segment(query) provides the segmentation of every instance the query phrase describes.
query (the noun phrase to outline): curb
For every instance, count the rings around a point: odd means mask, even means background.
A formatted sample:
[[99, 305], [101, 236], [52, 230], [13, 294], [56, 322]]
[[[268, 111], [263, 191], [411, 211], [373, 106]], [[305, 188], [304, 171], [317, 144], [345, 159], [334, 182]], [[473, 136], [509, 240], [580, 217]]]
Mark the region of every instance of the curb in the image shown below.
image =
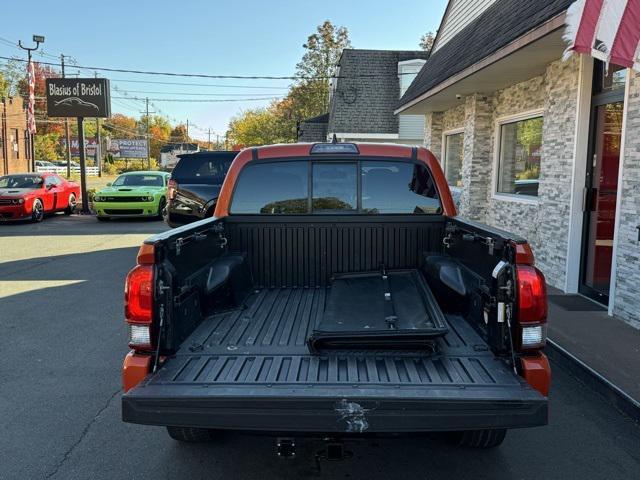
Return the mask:
[[590, 388], [605, 398], [619, 410], [636, 422], [640, 424], [640, 403], [617, 386], [552, 340], [547, 339], [547, 348], [545, 352], [551, 360], [567, 370]]

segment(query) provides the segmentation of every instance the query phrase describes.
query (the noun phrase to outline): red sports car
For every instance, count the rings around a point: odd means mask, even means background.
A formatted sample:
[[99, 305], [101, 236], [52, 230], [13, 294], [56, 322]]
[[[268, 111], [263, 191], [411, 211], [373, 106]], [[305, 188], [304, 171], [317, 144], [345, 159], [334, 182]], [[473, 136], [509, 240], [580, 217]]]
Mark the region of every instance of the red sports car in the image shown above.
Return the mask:
[[0, 222], [4, 221], [29, 219], [36, 222], [41, 222], [46, 214], [62, 211], [70, 215], [74, 210], [80, 195], [80, 188], [78, 184], [66, 180], [56, 174], [50, 173], [25, 173], [23, 174], [13, 174], [0, 177]]

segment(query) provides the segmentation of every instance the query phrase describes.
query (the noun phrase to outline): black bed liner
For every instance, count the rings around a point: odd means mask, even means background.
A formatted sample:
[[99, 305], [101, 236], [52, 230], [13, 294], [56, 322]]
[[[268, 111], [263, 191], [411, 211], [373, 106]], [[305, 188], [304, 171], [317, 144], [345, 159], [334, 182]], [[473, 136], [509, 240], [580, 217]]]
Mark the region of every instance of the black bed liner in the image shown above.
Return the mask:
[[463, 318], [447, 315], [448, 333], [434, 340], [435, 354], [428, 350], [325, 350], [320, 354], [311, 354], [305, 341], [323, 316], [328, 288], [263, 289], [254, 291], [247, 302], [247, 308], [216, 314], [206, 319], [157, 373], [123, 396], [123, 420], [136, 423], [277, 432], [409, 432], [485, 428], [507, 428], [544, 425], [547, 421], [547, 400], [497, 358]]

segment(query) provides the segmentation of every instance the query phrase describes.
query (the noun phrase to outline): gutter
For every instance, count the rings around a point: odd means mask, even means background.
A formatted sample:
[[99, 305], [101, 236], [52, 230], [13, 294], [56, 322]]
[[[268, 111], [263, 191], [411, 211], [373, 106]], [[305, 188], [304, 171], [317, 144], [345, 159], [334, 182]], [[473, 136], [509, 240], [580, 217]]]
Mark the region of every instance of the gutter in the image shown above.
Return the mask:
[[564, 26], [566, 16], [566, 12], [562, 12], [541, 25], [514, 40], [500, 49], [465, 69], [455, 74], [426, 92], [394, 110], [394, 114], [397, 115], [415, 105], [442, 91], [465, 78], [483, 69], [547, 35]]

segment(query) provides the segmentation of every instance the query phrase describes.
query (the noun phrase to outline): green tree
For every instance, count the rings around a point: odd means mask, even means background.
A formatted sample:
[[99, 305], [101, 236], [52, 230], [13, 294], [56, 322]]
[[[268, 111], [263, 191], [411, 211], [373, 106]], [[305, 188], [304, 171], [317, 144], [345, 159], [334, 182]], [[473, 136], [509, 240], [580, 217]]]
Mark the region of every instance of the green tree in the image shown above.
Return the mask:
[[252, 146], [274, 143], [290, 143], [296, 141], [297, 125], [299, 121], [325, 113], [328, 108], [329, 99], [330, 79], [334, 74], [343, 49], [351, 46], [348, 35], [348, 30], [344, 27], [336, 27], [328, 20], [317, 27], [316, 33], [310, 35], [303, 46], [306, 50], [301, 60], [296, 66], [296, 77], [299, 77], [290, 88], [286, 97], [265, 108], [246, 110], [231, 120], [228, 131], [228, 137], [234, 145]]
[[5, 96], [15, 96], [19, 95], [19, 84], [26, 76], [26, 64], [23, 63], [16, 60], [9, 60], [4, 66], [4, 71], [3, 75], [6, 85]]
[[45, 134], [40, 134], [35, 136], [34, 144], [35, 154], [35, 158], [39, 160], [41, 159], [46, 160], [54, 160], [60, 157], [61, 153], [61, 146], [59, 140], [59, 135], [55, 133], [49, 133]]
[[301, 60], [296, 66], [296, 76], [301, 77], [297, 82], [298, 89], [292, 88], [290, 95], [299, 96], [298, 102], [307, 102], [315, 107], [314, 115], [318, 115], [324, 113], [328, 107], [330, 78], [334, 73], [343, 50], [351, 47], [347, 28], [342, 26], [336, 27], [327, 19], [323, 24], [319, 25], [316, 32], [308, 37], [307, 41], [303, 46], [306, 50]]
[[243, 112], [239, 115], [231, 119], [227, 135], [229, 141], [235, 146], [256, 146], [290, 141], [289, 137], [283, 135], [279, 117], [276, 115], [274, 106], [271, 107], [248, 110]]
[[2, 73], [0, 73], [0, 98], [8, 97], [10, 95], [8, 95], [10, 84], [8, 80], [6, 79]]

